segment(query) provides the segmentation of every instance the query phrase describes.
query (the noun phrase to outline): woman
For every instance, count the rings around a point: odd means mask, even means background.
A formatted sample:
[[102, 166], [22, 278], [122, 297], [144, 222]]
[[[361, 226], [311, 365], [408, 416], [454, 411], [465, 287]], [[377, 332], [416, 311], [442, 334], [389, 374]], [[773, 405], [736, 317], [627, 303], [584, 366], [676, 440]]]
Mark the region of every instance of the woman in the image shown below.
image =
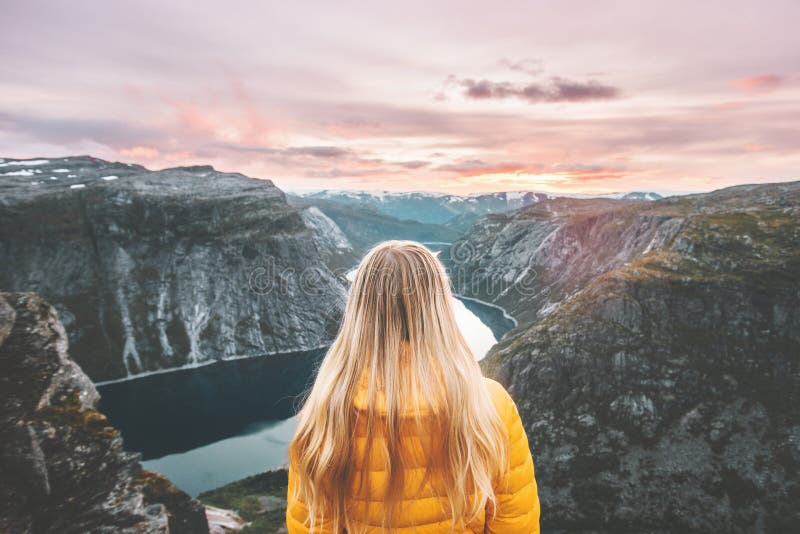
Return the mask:
[[321, 364], [317, 378], [299, 414], [299, 424], [290, 448], [287, 524], [289, 533], [357, 533], [370, 532], [469, 533], [478, 532], [531, 534], [539, 532], [539, 505], [531, 452], [515, 405], [502, 386], [483, 375], [455, 321], [448, 276], [438, 259], [420, 243], [390, 240], [375, 247], [363, 258], [352, 283], [341, 329]]

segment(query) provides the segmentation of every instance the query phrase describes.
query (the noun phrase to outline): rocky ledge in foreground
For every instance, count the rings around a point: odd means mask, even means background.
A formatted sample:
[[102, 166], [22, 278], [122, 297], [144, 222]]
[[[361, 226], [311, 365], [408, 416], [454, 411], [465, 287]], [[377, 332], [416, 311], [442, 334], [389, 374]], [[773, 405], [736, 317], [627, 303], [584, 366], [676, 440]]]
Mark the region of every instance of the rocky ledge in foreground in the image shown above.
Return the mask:
[[97, 391], [89, 379], [67, 354], [67, 338], [53, 308], [37, 295], [0, 293], [0, 478], [0, 533], [83, 534], [90, 533], [203, 534], [209, 532], [204, 507], [159, 474], [143, 470], [136, 454], [124, 452], [120, 435], [94, 407], [98, 399]]

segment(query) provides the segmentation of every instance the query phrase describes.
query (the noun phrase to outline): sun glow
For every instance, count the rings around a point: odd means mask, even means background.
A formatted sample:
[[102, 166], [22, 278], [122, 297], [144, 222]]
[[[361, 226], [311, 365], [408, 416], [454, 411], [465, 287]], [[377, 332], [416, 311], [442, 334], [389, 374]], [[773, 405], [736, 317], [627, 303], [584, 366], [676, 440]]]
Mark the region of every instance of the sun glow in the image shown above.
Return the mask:
[[569, 191], [581, 187], [574, 183], [575, 176], [567, 172], [559, 173], [540, 173], [514, 172], [512, 173], [498, 173], [482, 174], [471, 176], [464, 176], [457, 179], [458, 183], [470, 192], [527, 190], [556, 193]]

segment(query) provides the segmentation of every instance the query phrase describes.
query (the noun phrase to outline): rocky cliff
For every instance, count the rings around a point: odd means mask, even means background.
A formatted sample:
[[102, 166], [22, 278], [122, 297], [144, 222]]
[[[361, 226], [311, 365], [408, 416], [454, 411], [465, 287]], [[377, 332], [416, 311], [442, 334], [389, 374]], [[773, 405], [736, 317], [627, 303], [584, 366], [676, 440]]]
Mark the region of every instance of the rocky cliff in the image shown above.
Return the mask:
[[54, 309], [36, 294], [0, 294], [0, 435], [0, 532], [12, 534], [27, 533], [79, 534], [94, 533], [202, 534], [209, 532], [203, 506], [175, 487], [162, 475], [142, 470], [137, 455], [124, 452], [120, 436], [94, 408], [98, 395], [91, 381], [67, 355], [67, 337]]
[[37, 291], [49, 300], [58, 310], [70, 338], [73, 356], [94, 380], [112, 379], [165, 368], [197, 365], [217, 359], [309, 349], [329, 342], [345, 290], [342, 279], [331, 270], [348, 260], [348, 246], [326, 235], [324, 225], [287, 204], [283, 193], [270, 182], [203, 167], [187, 167], [151, 172], [141, 167], [82, 157], [47, 160], [4, 160], [0, 176], [0, 289], [8, 291]]
[[533, 449], [542, 501], [543, 527], [564, 531], [788, 532], [800, 529], [800, 362], [800, 183], [732, 188], [705, 195], [667, 199], [651, 203], [610, 201], [547, 201], [508, 216], [493, 216], [481, 222], [459, 249], [470, 253], [462, 267], [478, 279], [494, 277], [505, 284], [494, 298], [525, 320], [484, 359], [485, 370], [508, 386], [519, 407]]
[[688, 227], [692, 217], [703, 214], [747, 212], [760, 204], [778, 209], [793, 209], [798, 195], [796, 182], [787, 185], [743, 186], [704, 195], [675, 197], [653, 202], [630, 200], [554, 198], [508, 214], [491, 214], [479, 220], [463, 238], [454, 242], [449, 254], [445, 258], [459, 293], [497, 304], [505, 308], [521, 322], [537, 320], [554, 310], [559, 303], [583, 288], [594, 279], [652, 251], [656, 251], [673, 242], [680, 231]]
[[560, 301], [579, 290], [597, 276], [620, 266], [671, 237], [681, 223], [681, 216], [665, 216], [647, 202], [604, 199], [579, 199], [560, 198], [544, 201], [531, 207], [507, 214], [492, 214], [478, 221], [464, 238], [454, 243], [447, 259], [457, 292], [500, 305], [522, 322], [533, 320], [550, 311]]

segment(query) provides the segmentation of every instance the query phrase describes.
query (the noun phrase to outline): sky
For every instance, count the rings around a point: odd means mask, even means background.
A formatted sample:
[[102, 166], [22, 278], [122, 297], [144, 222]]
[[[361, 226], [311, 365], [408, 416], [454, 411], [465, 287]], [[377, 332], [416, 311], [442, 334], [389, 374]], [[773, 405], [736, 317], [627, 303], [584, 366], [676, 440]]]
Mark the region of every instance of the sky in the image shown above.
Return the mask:
[[706, 191], [735, 184], [800, 180], [800, 4], [797, 0], [653, 1], [402, 1], [190, 1], [0, 0], [0, 157], [51, 157], [84, 154], [158, 168], [200, 163], [271, 180], [284, 189], [432, 190], [459, 193], [517, 190], [580, 193]]

